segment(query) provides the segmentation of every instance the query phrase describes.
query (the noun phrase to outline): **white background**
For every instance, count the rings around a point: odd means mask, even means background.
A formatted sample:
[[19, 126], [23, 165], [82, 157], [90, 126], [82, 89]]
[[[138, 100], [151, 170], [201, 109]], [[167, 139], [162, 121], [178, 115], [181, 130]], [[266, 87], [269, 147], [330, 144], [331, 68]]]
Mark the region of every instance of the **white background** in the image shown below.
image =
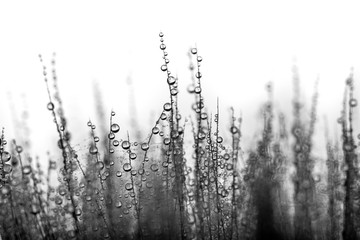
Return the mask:
[[[142, 130], [148, 132], [160, 112], [164, 102], [168, 101], [168, 91], [165, 74], [159, 69], [163, 62], [158, 34], [161, 30], [164, 34], [170, 61], [169, 69], [179, 77], [181, 110], [184, 116], [188, 115], [192, 98], [185, 90], [190, 81], [187, 53], [190, 47], [197, 45], [199, 54], [203, 57], [202, 72], [203, 93], [210, 113], [215, 111], [216, 97], [219, 97], [224, 126], [228, 127], [228, 107], [232, 105], [244, 116], [244, 135], [250, 139], [257, 127], [259, 105], [266, 100], [265, 84], [270, 81], [274, 82], [276, 107], [291, 116], [292, 83], [291, 70], [293, 59], [297, 59], [304, 98], [309, 104], [315, 80], [319, 75], [319, 123], [316, 134], [323, 136], [323, 116], [328, 115], [330, 130], [336, 129], [335, 120], [339, 116], [345, 80], [353, 66], [356, 80], [360, 61], [359, 6], [356, 2], [338, 1], [134, 1], [6, 1], [1, 1], [0, 7], [0, 126], [5, 127], [7, 139], [18, 138], [13, 117], [21, 119], [21, 112], [26, 108], [29, 114], [28, 125], [34, 151], [40, 155], [50, 149], [49, 141], [56, 139], [56, 133], [50, 112], [45, 108], [48, 101], [42, 74], [42, 67], [37, 56], [42, 53], [45, 64], [50, 68], [52, 52], [57, 52], [57, 70], [60, 89], [70, 127], [76, 142], [87, 138], [87, 120], [92, 119], [96, 125], [95, 102], [92, 83], [98, 81], [106, 111], [113, 109], [117, 112], [116, 120], [124, 131], [129, 125], [130, 114], [136, 117]], [[135, 103], [129, 105], [129, 86], [125, 83], [130, 76], [133, 82]], [[9, 102], [9, 92], [13, 100]], [[137, 106], [133, 110], [129, 106]]]

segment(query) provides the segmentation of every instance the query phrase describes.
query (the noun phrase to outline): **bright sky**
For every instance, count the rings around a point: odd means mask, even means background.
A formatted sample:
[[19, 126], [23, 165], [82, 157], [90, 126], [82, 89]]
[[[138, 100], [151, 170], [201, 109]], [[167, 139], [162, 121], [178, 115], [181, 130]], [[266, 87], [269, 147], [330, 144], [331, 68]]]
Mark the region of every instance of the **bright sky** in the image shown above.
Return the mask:
[[[202, 71], [203, 91], [209, 111], [215, 112], [216, 97], [219, 97], [224, 121], [228, 119], [227, 110], [230, 105], [243, 112], [245, 133], [251, 135], [259, 104], [266, 99], [264, 84], [273, 80], [275, 89], [275, 101], [278, 107], [291, 114], [290, 104], [292, 93], [291, 64], [295, 57], [298, 63], [304, 96], [310, 101], [315, 79], [320, 76], [319, 120], [325, 114], [334, 120], [339, 114], [345, 79], [353, 66], [357, 80], [360, 59], [359, 6], [358, 2], [338, 1], [178, 1], [98, 1], [1, 1], [0, 6], [0, 126], [4, 126], [11, 137], [15, 136], [7, 93], [11, 93], [18, 116], [24, 107], [22, 94], [26, 94], [26, 103], [30, 116], [29, 126], [35, 147], [48, 142], [48, 129], [56, 134], [50, 114], [45, 107], [48, 101], [38, 56], [39, 52], [50, 69], [51, 52], [57, 52], [57, 70], [60, 88], [70, 128], [87, 130], [86, 123], [90, 117], [96, 123], [92, 85], [94, 80], [98, 81], [107, 111], [112, 108], [118, 113], [117, 120], [125, 129], [128, 124], [129, 114], [137, 114], [144, 129], [148, 129], [157, 116], [150, 116], [152, 112], [159, 114], [164, 102], [168, 101], [168, 91], [165, 74], [159, 70], [163, 61], [158, 34], [161, 30], [164, 34], [170, 61], [169, 69], [179, 77], [181, 108], [186, 116], [193, 98], [185, 90], [190, 81], [187, 52], [190, 47], [197, 46], [199, 55], [203, 57]], [[130, 75], [133, 81], [136, 113], [129, 108], [129, 89], [125, 82]], [[332, 121], [329, 127], [334, 128]]]

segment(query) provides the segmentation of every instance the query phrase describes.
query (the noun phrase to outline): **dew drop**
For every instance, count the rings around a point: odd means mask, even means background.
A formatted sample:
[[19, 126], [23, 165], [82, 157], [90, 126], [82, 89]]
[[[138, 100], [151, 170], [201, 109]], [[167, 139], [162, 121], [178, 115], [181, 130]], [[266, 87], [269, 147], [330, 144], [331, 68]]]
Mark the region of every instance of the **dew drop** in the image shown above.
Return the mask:
[[170, 138], [164, 138], [163, 142], [165, 145], [169, 145], [171, 141]]
[[197, 48], [192, 48], [191, 51], [191, 53], [195, 55], [196, 53], [197, 55]]
[[122, 172], [121, 171], [117, 171], [116, 174], [117, 177], [121, 177], [122, 176]]
[[356, 107], [357, 105], [357, 100], [353, 98], [353, 99], [350, 100], [349, 103], [351, 107]]
[[160, 46], [161, 51], [162, 50], [165, 50], [166, 48], [166, 46], [163, 42]]
[[75, 209], [75, 214], [76, 216], [80, 216], [82, 214], [82, 210], [78, 208]]
[[169, 103], [165, 103], [163, 107], [164, 111], [170, 111], [172, 108], [171, 104]]
[[159, 34], [159, 37], [163, 37], [164, 35], [161, 31]]
[[187, 88], [188, 93], [191, 93], [189, 94], [194, 93], [195, 89], [193, 85], [191, 83]]
[[89, 153], [93, 155], [97, 154], [98, 152], [98, 148], [95, 146], [91, 146], [89, 149]]
[[123, 165], [123, 170], [126, 172], [132, 171], [130, 170], [132, 169], [131, 164], [127, 163], [126, 163]]
[[30, 174], [32, 170], [31, 166], [27, 165], [29, 166], [24, 166], [23, 169], [23, 174], [28, 175], [26, 174]]
[[123, 141], [121, 145], [122, 147], [122, 148], [126, 150], [130, 148], [130, 142], [125, 140], [126, 141]]
[[196, 75], [196, 78], [200, 79], [202, 76], [201, 72], [196, 72], [195, 77]]
[[203, 113], [202, 112], [200, 116], [202, 120], [206, 120], [208, 118], [208, 114], [204, 112]]
[[60, 205], [64, 202], [63, 201], [61, 197], [57, 196], [55, 199], [55, 204]]
[[125, 189], [129, 191], [133, 189], [133, 187], [132, 183], [126, 183], [125, 185]]
[[166, 113], [163, 112], [160, 117], [161, 120], [166, 120], [167, 116]]
[[117, 124], [115, 123], [111, 125], [111, 132], [117, 133], [118, 131], [119, 133], [120, 128], [121, 127]]
[[154, 134], [158, 134], [160, 130], [159, 128], [155, 126], [154, 128], [153, 126], [152, 133]]
[[167, 80], [167, 82], [170, 86], [171, 85], [175, 84], [176, 80], [173, 76], [169, 76]]
[[233, 125], [230, 129], [230, 131], [233, 135], [234, 134], [238, 133], [238, 128], [234, 126]]
[[17, 153], [21, 153], [23, 150], [24, 149], [20, 146], [16, 146], [16, 151]]
[[111, 140], [113, 140], [115, 138], [115, 134], [112, 132], [108, 134], [108, 138]]
[[163, 71], [167, 71], [167, 64], [166, 66], [165, 64], [161, 66], [161, 70]]
[[102, 170], [104, 167], [104, 163], [102, 161], [98, 161], [98, 163], [97, 161], [95, 165], [97, 170]]
[[113, 146], [117, 147], [118, 145], [119, 147], [119, 141], [118, 140], [114, 140], [113, 142]]
[[158, 165], [156, 164], [152, 164], [150, 167], [150, 169], [154, 172], [158, 171], [159, 169]]
[[11, 154], [9, 152], [5, 151], [4, 151], [1, 156], [1, 161], [4, 162], [8, 162], [11, 158]]
[[149, 144], [147, 143], [143, 143], [141, 144], [141, 148], [143, 151], [147, 151], [149, 148]]
[[12, 170], [12, 166], [8, 164], [4, 164], [3, 169], [4, 173], [7, 173], [5, 174], [11, 173], [13, 169]]
[[131, 160], [135, 160], [137, 156], [136, 153], [130, 153], [129, 157]]
[[54, 104], [51, 102], [50, 101], [47, 105], [47, 109], [51, 111], [54, 110]]
[[118, 208], [121, 208], [122, 206], [122, 202], [119, 200], [118, 200], [115, 205], [117, 209]]
[[66, 189], [62, 186], [60, 186], [59, 189], [59, 195], [64, 196], [66, 195]]

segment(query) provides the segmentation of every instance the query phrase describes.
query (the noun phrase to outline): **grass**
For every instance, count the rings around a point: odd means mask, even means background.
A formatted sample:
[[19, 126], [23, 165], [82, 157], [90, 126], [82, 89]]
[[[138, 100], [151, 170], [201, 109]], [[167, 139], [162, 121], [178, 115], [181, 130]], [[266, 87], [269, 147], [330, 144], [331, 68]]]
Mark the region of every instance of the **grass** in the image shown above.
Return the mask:
[[[343, 109], [339, 121], [342, 131], [341, 139], [331, 140], [327, 135], [327, 159], [316, 159], [312, 153], [314, 132], [316, 128], [318, 91], [316, 86], [308, 119], [300, 98], [300, 86], [297, 67], [293, 69], [294, 90], [293, 107], [293, 122], [288, 130], [285, 114], [275, 114], [272, 83], [267, 86], [268, 99], [261, 108], [263, 113], [262, 132], [256, 145], [247, 150], [249, 154], [245, 155], [242, 147], [242, 117], [236, 117], [232, 108], [227, 134], [230, 140], [226, 142], [220, 132], [219, 99], [215, 115], [206, 112], [201, 83], [201, 59], [196, 48], [189, 50], [190, 68], [192, 75], [192, 85], [187, 90], [194, 97], [193, 115], [183, 121], [178, 108], [178, 79], [171, 74], [163, 34], [159, 33], [164, 64], [160, 68], [167, 80], [169, 91], [169, 101], [162, 106], [162, 112], [143, 142], [137, 142], [129, 131], [125, 140], [118, 140], [117, 135], [125, 130], [115, 122], [116, 112], [110, 111], [108, 118], [109, 122], [98, 129], [92, 121], [88, 120], [89, 138], [87, 152], [81, 152], [74, 150], [67, 124], [56, 76], [55, 55], [52, 64], [52, 79], [54, 94], [50, 90], [47, 69], [43, 64], [43, 73], [49, 100], [47, 107], [50, 113], [49, 122], [53, 119], [59, 142], [51, 143], [59, 147], [57, 160], [49, 157], [48, 169], [42, 169], [38, 158], [26, 157], [27, 148], [17, 144], [16, 139], [7, 144], [5, 130], [2, 130], [0, 146], [1, 171], [0, 232], [2, 239], [282, 239], [359, 239], [360, 229], [358, 156], [353, 129], [353, 111], [357, 104], [354, 94], [353, 74], [348, 77], [345, 86]], [[320, 175], [314, 173], [314, 167], [321, 161], [326, 162], [327, 172]], [[99, 103], [97, 107], [100, 116], [107, 115]], [[192, 139], [190, 146], [186, 139]], [[57, 182], [50, 181], [57, 176]]]

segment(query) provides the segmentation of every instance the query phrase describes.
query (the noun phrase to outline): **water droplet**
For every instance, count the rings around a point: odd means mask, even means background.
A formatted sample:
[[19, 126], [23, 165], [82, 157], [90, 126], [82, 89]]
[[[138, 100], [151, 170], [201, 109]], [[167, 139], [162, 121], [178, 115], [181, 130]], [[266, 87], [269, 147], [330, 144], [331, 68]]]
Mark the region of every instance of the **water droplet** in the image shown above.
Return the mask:
[[125, 141], [122, 142], [122, 148], [126, 150], [130, 148], [130, 142], [125, 140]]
[[192, 48], [191, 51], [191, 53], [195, 55], [196, 53], [197, 55], [197, 48]]
[[166, 66], [165, 64], [161, 66], [161, 70], [163, 71], [167, 71], [167, 64]]
[[202, 131], [201, 130], [198, 134], [198, 139], [200, 140], [204, 140], [206, 138], [206, 134]]
[[118, 145], [119, 147], [119, 141], [118, 140], [114, 140], [113, 142], [113, 146], [117, 147]]
[[217, 136], [217, 143], [222, 143], [223, 142], [223, 138], [219, 136], [218, 138]]
[[28, 175], [26, 174], [30, 174], [32, 170], [31, 166], [24, 166], [23, 169], [23, 174]]
[[176, 96], [178, 93], [178, 89], [177, 88], [173, 88], [172, 90], [171, 88], [171, 94], [172, 96]]
[[147, 143], [143, 143], [141, 144], [141, 148], [143, 151], [147, 151], [149, 148], [149, 144]]
[[208, 114], [204, 112], [202, 114], [201, 112], [200, 118], [201, 116], [201, 120], [206, 120], [208, 118]]
[[129, 191], [133, 189], [133, 187], [132, 183], [126, 183], [125, 185], [125, 189]]
[[111, 132], [117, 133], [118, 131], [119, 133], [120, 128], [121, 127], [117, 124], [115, 123], [111, 125]]
[[163, 37], [164, 35], [161, 31], [159, 34], [159, 37]]
[[95, 142], [99, 142], [100, 138], [96, 136], [95, 135], [94, 140]]
[[170, 111], [172, 108], [171, 104], [169, 103], [165, 103], [163, 107], [164, 111]]
[[97, 170], [102, 170], [104, 167], [104, 163], [101, 161], [97, 161], [99, 162], [96, 162], [95, 166]]
[[108, 134], [108, 138], [111, 140], [113, 140], [115, 138], [115, 134], [112, 132]]
[[357, 105], [357, 100], [355, 99], [351, 99], [349, 102], [350, 106], [352, 107], [356, 107]]
[[76, 216], [80, 216], [82, 213], [81, 209], [80, 208], [76, 208], [75, 210], [75, 214]]
[[153, 126], [152, 133], [154, 134], [158, 134], [160, 130], [159, 128], [155, 126], [154, 128]]
[[118, 208], [121, 208], [122, 206], [122, 202], [119, 200], [118, 200], [115, 205], [117, 209]]
[[127, 172], [131, 171], [132, 167], [130, 163], [126, 163], [123, 165], [123, 169], [126, 173]]
[[201, 72], [196, 72], [195, 77], [196, 75], [196, 78], [200, 79], [202, 76]]
[[66, 188], [65, 190], [64, 186], [60, 186], [58, 192], [59, 190], [59, 195], [63, 196], [66, 195]]
[[156, 164], [152, 164], [150, 167], [150, 169], [154, 172], [158, 171], [159, 169], [158, 165]]
[[3, 169], [4, 173], [7, 173], [5, 174], [11, 173], [13, 169], [12, 170], [12, 166], [8, 164], [4, 164]]
[[239, 131], [237, 127], [233, 126], [230, 128], [230, 132], [233, 134], [239, 133], [237, 132]]
[[129, 158], [132, 160], [136, 159], [137, 156], [136, 153], [130, 153]]
[[187, 88], [187, 90], [190, 94], [193, 93], [194, 93], [195, 89], [195, 88], [191, 83]]
[[60, 205], [64, 202], [63, 201], [61, 197], [57, 196], [55, 199], [55, 204]]
[[161, 120], [166, 120], [167, 116], [166, 113], [163, 112], [160, 117]]
[[5, 151], [4, 151], [1, 156], [1, 161], [4, 162], [8, 162], [11, 158], [11, 154], [9, 152]]
[[51, 102], [50, 101], [47, 105], [47, 109], [51, 111], [54, 110], [54, 104]]
[[115, 116], [117, 114], [113, 111], [111, 111], [111, 116]]
[[24, 149], [20, 146], [16, 146], [16, 151], [17, 153], [21, 153], [23, 150]]
[[169, 76], [167, 80], [168, 84], [171, 85], [175, 84], [176, 80], [173, 76]]
[[166, 49], [166, 45], [162, 43], [160, 46], [160, 48], [161, 50], [165, 50]]
[[89, 153], [93, 155], [97, 154], [98, 152], [98, 148], [97, 147], [93, 145], [93, 147], [92, 145], [89, 149]]
[[197, 57], [197, 62], [202, 62], [202, 57], [200, 56]]
[[169, 145], [171, 141], [170, 138], [164, 138], [163, 142], [165, 145]]
[[122, 172], [121, 171], [117, 171], [116, 174], [117, 177], [121, 177], [122, 176]]

